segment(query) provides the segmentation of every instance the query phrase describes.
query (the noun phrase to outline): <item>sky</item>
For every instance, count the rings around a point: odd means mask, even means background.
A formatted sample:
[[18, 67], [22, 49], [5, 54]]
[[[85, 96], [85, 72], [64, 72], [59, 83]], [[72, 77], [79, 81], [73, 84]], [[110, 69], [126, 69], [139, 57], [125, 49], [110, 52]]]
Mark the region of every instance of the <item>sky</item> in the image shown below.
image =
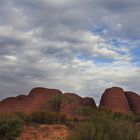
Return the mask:
[[100, 98], [105, 89], [115, 86], [121, 87], [125, 90], [130, 90], [140, 94], [140, 15], [140, 0], [0, 0], [0, 100], [1, 100], [9, 96], [16, 96], [20, 94], [27, 94], [33, 87], [42, 87], [59, 89], [65, 92], [73, 92], [78, 94], [81, 96], [89, 96], [94, 98], [97, 103], [99, 103]]

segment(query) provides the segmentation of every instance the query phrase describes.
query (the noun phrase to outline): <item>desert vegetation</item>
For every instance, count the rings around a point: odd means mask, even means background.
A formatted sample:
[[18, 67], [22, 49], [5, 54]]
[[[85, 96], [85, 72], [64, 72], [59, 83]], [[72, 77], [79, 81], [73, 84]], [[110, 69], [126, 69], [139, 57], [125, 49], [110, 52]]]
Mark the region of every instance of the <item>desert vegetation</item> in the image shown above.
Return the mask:
[[[93, 99], [89, 98], [82, 98], [76, 94], [70, 93], [64, 94], [56, 92], [56, 90], [50, 90], [54, 92], [53, 96], [49, 96], [49, 94], [43, 92], [49, 89], [40, 89], [34, 90], [38, 93], [33, 93], [25, 97], [23, 96], [18, 99], [20, 97], [7, 99], [1, 102], [0, 119], [0, 140], [140, 140], [140, 126], [139, 99], [139, 95], [138, 97], [134, 94], [130, 94], [130, 95], [135, 97], [137, 102], [133, 99], [128, 101], [122, 98], [124, 94], [125, 95], [122, 89], [115, 88], [107, 90], [104, 95], [102, 99], [102, 104], [97, 107]], [[25, 111], [23, 104], [21, 104], [26, 102], [30, 100], [32, 107], [36, 106], [35, 110], [27, 108]], [[114, 95], [114, 90], [120, 91], [119, 98], [118, 94]], [[118, 99], [114, 101], [111, 99], [117, 96]], [[13, 111], [8, 109], [13, 105]], [[5, 113], [2, 112], [2, 109], [5, 110]], [[21, 111], [19, 111], [19, 107], [21, 107]], [[128, 102], [130, 107], [128, 108]], [[118, 109], [121, 112], [117, 112]], [[29, 98], [29, 100], [25, 99]]]
[[[140, 125], [139, 127], [140, 119], [140, 114], [138, 113], [136, 114], [130, 113], [126, 115], [121, 113], [113, 113], [112, 111], [105, 108], [100, 107], [100, 108], [93, 109], [85, 108], [80, 108], [77, 113], [79, 113], [80, 116], [76, 118], [74, 117], [70, 119], [66, 116], [62, 114], [61, 113], [60, 122], [58, 122], [58, 116], [57, 112], [35, 112], [29, 115], [26, 115], [20, 112], [15, 112], [11, 114], [13, 115], [1, 116], [0, 119], [0, 136], [1, 140], [16, 140], [20, 136], [23, 131], [28, 131], [29, 135], [33, 134], [33, 129], [34, 131], [34, 137], [35, 135], [37, 139], [40, 134], [47, 138], [50, 137], [56, 137], [50, 135], [54, 135], [54, 131], [53, 133], [52, 130], [55, 130], [55, 136], [57, 133], [57, 137], [61, 139], [61, 137], [65, 140], [125, 140], [138, 140], [139, 136], [138, 135], [140, 131]], [[65, 136], [63, 136], [63, 133], [65, 133]], [[85, 118], [86, 119], [81, 119], [81, 118]], [[88, 117], [85, 116], [88, 115]], [[86, 114], [83, 113], [85, 112]]]
[[104, 108], [100, 108], [95, 111], [93, 117], [92, 115], [91, 119], [81, 123], [75, 127], [69, 139], [70, 140], [138, 140], [138, 133], [140, 132], [140, 128], [136, 125], [135, 120], [136, 119], [138, 124], [139, 120], [137, 119], [139, 118], [138, 115], [136, 116], [130, 113], [131, 114], [126, 115], [119, 113], [114, 113]]
[[5, 116], [1, 116], [0, 119], [0, 140], [16, 140], [19, 136], [23, 130], [23, 125], [22, 120], [21, 120], [17, 117], [12, 115], [9, 115]]

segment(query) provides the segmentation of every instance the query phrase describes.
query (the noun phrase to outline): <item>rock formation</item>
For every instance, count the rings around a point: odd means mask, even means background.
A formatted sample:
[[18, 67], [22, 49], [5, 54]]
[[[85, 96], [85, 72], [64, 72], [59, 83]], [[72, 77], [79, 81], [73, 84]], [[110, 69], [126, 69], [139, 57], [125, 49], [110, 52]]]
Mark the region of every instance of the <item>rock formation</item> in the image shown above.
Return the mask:
[[[47, 101], [49, 98], [50, 97], [56, 95], [63, 94], [60, 90], [56, 89], [50, 89], [39, 87], [32, 89], [28, 95], [22, 95], [15, 97], [11, 97], [1, 101], [0, 104], [0, 113], [6, 113], [17, 112], [21, 112], [29, 114], [36, 111], [44, 111], [45, 109], [45, 103], [47, 106]], [[77, 109], [82, 106], [96, 107], [94, 100], [90, 98], [83, 98], [77, 95], [78, 94], [70, 93], [65, 93], [64, 96], [68, 97], [73, 100], [71, 101], [73, 102], [68, 103], [62, 108], [62, 112], [66, 113], [70, 115], [74, 115], [76, 113], [76, 109]]]
[[74, 114], [73, 115], [77, 113], [75, 112], [79, 111], [77, 110], [83, 107], [91, 107], [92, 108], [97, 107], [95, 103], [94, 99], [93, 99], [89, 97], [87, 97], [83, 98], [74, 93], [64, 93], [64, 96], [68, 97], [69, 99], [73, 99], [71, 100], [73, 101], [68, 104], [63, 108], [63, 112], [64, 112], [70, 115], [70, 114]]
[[130, 108], [131, 111], [136, 112], [140, 112], [140, 96], [137, 94], [133, 92], [129, 91], [127, 92], [125, 92], [126, 97], [128, 101]]
[[37, 88], [35, 88], [30, 91], [29, 95], [25, 96], [27, 95], [22, 95], [15, 97], [11, 97], [4, 100], [0, 102], [0, 113], [5, 113], [16, 112], [20, 111], [26, 113], [30, 113], [36, 111], [42, 110], [43, 108], [43, 106], [49, 97], [53, 95], [62, 94], [62, 92], [56, 89], [50, 89], [39, 87]]
[[[37, 87], [37, 88], [32, 89], [28, 95], [20, 95], [16, 97], [10, 97], [1, 101], [0, 102], [0, 114], [6, 113], [17, 112], [21, 112], [29, 114], [35, 111], [44, 111], [46, 110], [45, 103], [47, 106], [47, 102], [50, 97], [56, 95], [64, 95], [64, 97], [68, 97], [71, 101], [66, 103], [63, 107], [61, 105], [61, 109], [62, 113], [66, 113], [68, 115], [76, 115], [78, 109], [82, 107], [88, 107], [92, 108], [96, 107], [95, 100], [89, 97], [85, 97], [83, 98], [74, 93], [65, 93], [63, 94], [60, 90], [56, 89], [50, 89], [41, 87]], [[133, 92], [129, 91], [130, 92], [125, 92], [122, 88], [116, 87], [111, 87], [113, 88], [106, 89], [101, 98], [99, 107], [100, 106], [102, 106], [110, 109], [115, 112], [117, 112], [128, 113], [129, 111], [136, 112], [140, 112], [140, 96], [137, 94]]]
[[93, 98], [88, 97], [84, 97], [83, 100], [83, 105], [86, 106], [90, 106], [97, 107], [95, 102]]
[[100, 105], [98, 106], [103, 106], [108, 108], [115, 112], [120, 112], [125, 113], [129, 112], [130, 109], [129, 106], [127, 99], [123, 90], [124, 89], [122, 89], [118, 87], [114, 87], [112, 88], [106, 89], [101, 98]]
[[108, 108], [115, 112], [117, 112], [128, 113], [129, 111], [136, 112], [140, 112], [140, 97], [139, 95], [135, 93], [130, 91], [126, 92], [121, 88], [117, 87], [113, 87], [113, 88], [106, 89], [101, 98], [100, 105], [98, 106], [103, 106]]

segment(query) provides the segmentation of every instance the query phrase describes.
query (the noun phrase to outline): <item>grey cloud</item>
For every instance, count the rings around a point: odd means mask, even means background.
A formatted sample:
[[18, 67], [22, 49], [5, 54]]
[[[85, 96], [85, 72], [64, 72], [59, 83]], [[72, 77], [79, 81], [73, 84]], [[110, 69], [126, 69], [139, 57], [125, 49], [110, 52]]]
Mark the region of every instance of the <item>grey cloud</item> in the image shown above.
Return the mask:
[[[125, 45], [119, 48], [108, 43], [107, 44], [108, 38], [117, 37], [127, 40], [132, 40], [139, 39], [140, 32], [139, 27], [140, 18], [139, 9], [140, 2], [135, 0], [133, 2], [129, 0], [116, 1], [106, 0], [90, 0], [64, 1], [61, 3], [57, 3], [60, 1], [50, 0], [15, 0], [11, 1], [5, 0], [0, 0], [0, 26], [5, 27], [10, 26], [11, 30], [0, 30], [0, 83], [0, 99], [4, 98], [11, 95], [15, 95], [28, 92], [33, 86], [42, 86], [62, 89], [64, 91], [77, 92], [82, 95], [86, 95], [94, 97], [99, 103], [99, 99], [104, 89], [111, 86], [122, 86], [127, 89], [131, 88], [139, 92], [139, 79], [137, 78], [138, 72], [132, 71], [130, 69], [138, 69], [130, 64], [131, 57], [130, 52], [121, 48], [128, 48]], [[106, 25], [108, 31], [105, 36], [95, 35], [94, 30], [99, 24]], [[94, 63], [95, 59], [101, 59], [108, 58], [113, 60], [113, 64], [107, 68], [102, 67], [103, 63], [96, 65]], [[81, 60], [76, 56], [81, 52], [86, 59], [87, 55], [87, 59]], [[125, 68], [125, 65], [130, 65], [128, 72]], [[88, 57], [92, 57], [94, 60], [88, 60]], [[114, 67], [119, 67], [119, 70], [114, 70]], [[135, 73], [131, 77], [129, 73]], [[122, 50], [124, 54], [121, 54]]]
[[16, 46], [20, 46], [18, 47], [25, 45], [25, 42], [22, 40], [15, 39], [11, 37], [6, 37], [0, 36], [0, 47], [5, 47], [11, 45]]
[[128, 0], [119, 0], [115, 1], [109, 0], [99, 0], [99, 3], [104, 7], [110, 11], [119, 12], [117, 13], [123, 12], [127, 12], [132, 10], [130, 9], [134, 10], [138, 7], [140, 6], [140, 2], [137, 0], [132, 0], [134, 1]]
[[[14, 0], [12, 3], [11, 8], [14, 4], [14, 8], [20, 9], [20, 12], [27, 17], [27, 20], [28, 24], [26, 28], [32, 28], [41, 27], [42, 29], [42, 36], [47, 38], [48, 37], [52, 36], [60, 31], [61, 31], [60, 25], [61, 25], [74, 30], [89, 29], [93, 28], [97, 26], [101, 23], [104, 23], [112, 30], [113, 34], [111, 35], [117, 35], [119, 36], [118, 32], [113, 29], [117, 28], [117, 24], [122, 25], [122, 26], [119, 32], [121, 32], [122, 33], [124, 38], [129, 38], [134, 37], [138, 38], [138, 34], [140, 34], [139, 27], [139, 21], [140, 13], [139, 15], [140, 2], [137, 0], [132, 1], [128, 0], [117, 1], [105, 0], [99, 0], [101, 1], [93, 0], [95, 1], [89, 0], [87, 1], [79, 0], [75, 2], [70, 3], [65, 1], [65, 5], [60, 6], [59, 4], [54, 1], [52, 3], [56, 3], [56, 5], [51, 4], [51, 2], [50, 1], [36, 0], [35, 1], [31, 0], [29, 1], [25, 0], [17, 1], [19, 0]], [[128, 33], [130, 34], [128, 37]]]

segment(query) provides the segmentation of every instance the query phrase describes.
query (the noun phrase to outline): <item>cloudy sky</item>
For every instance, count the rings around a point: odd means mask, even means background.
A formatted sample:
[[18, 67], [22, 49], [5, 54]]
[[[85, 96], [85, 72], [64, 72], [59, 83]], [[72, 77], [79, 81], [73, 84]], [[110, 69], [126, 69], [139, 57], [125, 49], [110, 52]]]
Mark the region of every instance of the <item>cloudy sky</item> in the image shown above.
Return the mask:
[[31, 88], [38, 86], [61, 89], [64, 92], [75, 92], [82, 96], [91, 96], [98, 102], [105, 88], [108, 88], [114, 86], [120, 86], [126, 90], [131, 90], [140, 94], [140, 14], [140, 0], [57, 0], [0, 0], [0, 100], [10, 96], [15, 96], [19, 94], [27, 94]]

